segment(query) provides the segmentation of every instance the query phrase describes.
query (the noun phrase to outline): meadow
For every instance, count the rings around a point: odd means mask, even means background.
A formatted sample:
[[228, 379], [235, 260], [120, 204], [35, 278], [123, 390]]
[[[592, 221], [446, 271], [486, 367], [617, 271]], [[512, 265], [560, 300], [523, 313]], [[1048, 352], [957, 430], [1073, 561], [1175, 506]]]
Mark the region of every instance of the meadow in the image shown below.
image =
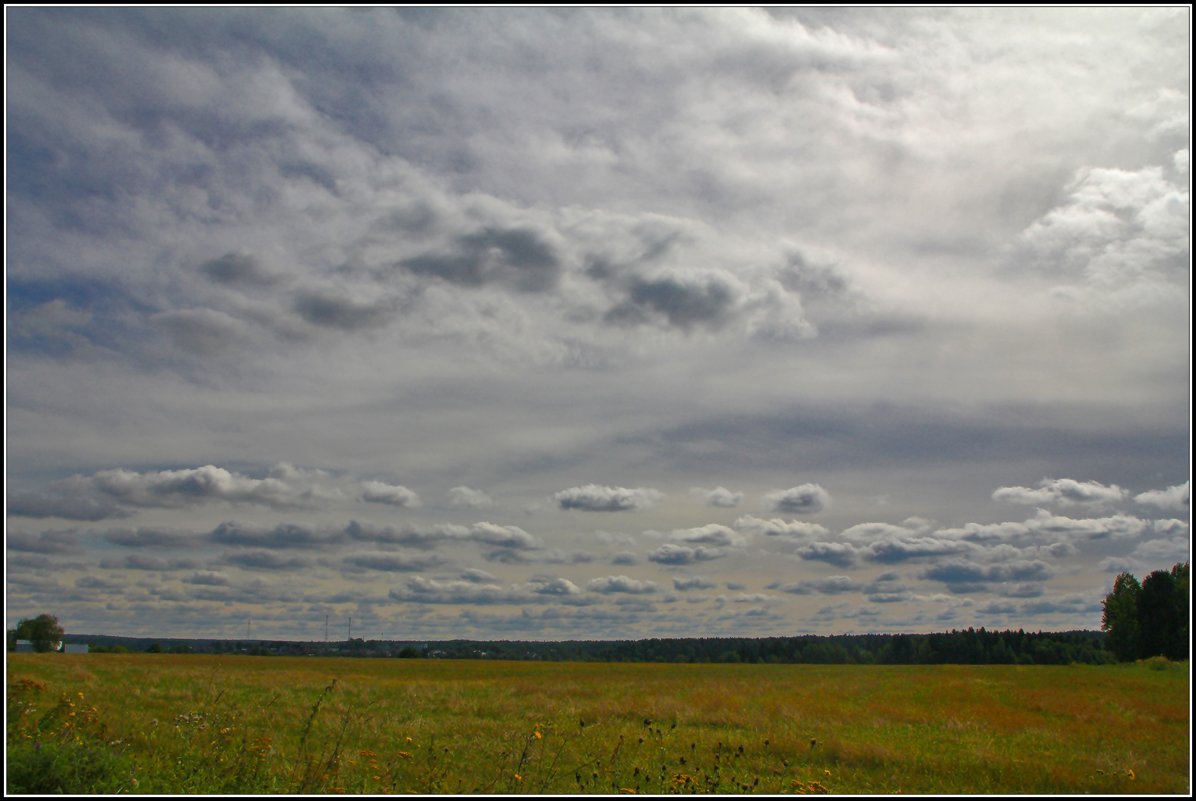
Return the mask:
[[8, 654], [7, 793], [247, 793], [596, 794], [645, 793], [1189, 794], [1190, 790], [1189, 665], [1161, 660], [1104, 666], [888, 666], [731, 664], [628, 664], [136, 654]]

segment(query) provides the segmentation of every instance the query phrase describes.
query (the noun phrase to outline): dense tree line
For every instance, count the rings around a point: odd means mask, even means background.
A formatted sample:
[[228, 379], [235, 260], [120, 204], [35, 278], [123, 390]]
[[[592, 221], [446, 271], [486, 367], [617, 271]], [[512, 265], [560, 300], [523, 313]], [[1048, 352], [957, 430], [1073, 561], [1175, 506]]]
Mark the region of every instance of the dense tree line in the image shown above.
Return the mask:
[[236, 653], [256, 655], [329, 655], [371, 657], [635, 662], [873, 664], [1099, 664], [1115, 661], [1104, 645], [1105, 635], [1097, 631], [1046, 632], [967, 630], [925, 634], [812, 635], [762, 638], [664, 638], [606, 641], [482, 641], [462, 640], [430, 642], [355, 639], [329, 642], [221, 640], [144, 639], [97, 636], [76, 638], [91, 643], [92, 651], [137, 651], [187, 653]]
[[1189, 585], [1189, 563], [1177, 564], [1170, 569], [1151, 572], [1141, 584], [1134, 575], [1124, 572], [1116, 577], [1112, 591], [1105, 599], [1103, 606], [1102, 629], [1107, 634], [1107, 647], [1117, 660], [1126, 661], [1161, 656], [1176, 660], [1188, 659], [1189, 653], [1190, 592]]

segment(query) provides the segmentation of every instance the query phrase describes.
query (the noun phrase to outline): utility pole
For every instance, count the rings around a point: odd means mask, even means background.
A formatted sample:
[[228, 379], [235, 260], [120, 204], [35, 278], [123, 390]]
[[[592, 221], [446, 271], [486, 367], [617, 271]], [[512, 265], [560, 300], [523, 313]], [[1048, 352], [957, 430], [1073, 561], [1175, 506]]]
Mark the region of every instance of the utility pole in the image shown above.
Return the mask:
[[349, 615], [348, 622], [348, 640], [352, 640], [351, 633], [352, 617], [350, 616]]
[[327, 642], [328, 640], [328, 636], [329, 616], [330, 615], [326, 614], [325, 626], [324, 631], [324, 641]]

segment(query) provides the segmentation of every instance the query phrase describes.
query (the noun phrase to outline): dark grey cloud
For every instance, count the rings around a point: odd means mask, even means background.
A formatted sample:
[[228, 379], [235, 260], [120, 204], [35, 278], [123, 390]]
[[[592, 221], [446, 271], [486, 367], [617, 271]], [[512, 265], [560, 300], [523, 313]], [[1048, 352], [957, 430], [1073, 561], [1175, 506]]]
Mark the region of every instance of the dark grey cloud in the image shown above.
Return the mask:
[[228, 585], [230, 581], [229, 577], [225, 574], [218, 571], [197, 571], [190, 576], [182, 579], [183, 583], [205, 586], [222, 587]]
[[921, 574], [923, 578], [942, 582], [949, 585], [962, 585], [970, 587], [998, 582], [1016, 581], [1020, 582], [1048, 580], [1056, 573], [1048, 564], [1040, 560], [1017, 561], [1005, 564], [985, 565], [962, 559], [951, 559], [927, 569]]
[[210, 540], [220, 544], [275, 549], [317, 549], [343, 540], [342, 533], [330, 530], [322, 530], [299, 524], [283, 523], [269, 528], [243, 524], [231, 521], [220, 524], [209, 533]]
[[212, 259], [201, 264], [199, 269], [209, 279], [219, 284], [235, 286], [264, 287], [276, 283], [278, 278], [267, 269], [259, 259], [250, 254], [230, 252], [218, 258]]
[[657, 592], [657, 585], [651, 581], [635, 579], [622, 575], [615, 575], [596, 578], [589, 581], [586, 586], [588, 591], [603, 594], [619, 594], [623, 593], [635, 595], [650, 594]]
[[439, 557], [426, 554], [408, 554], [392, 552], [363, 552], [350, 554], [341, 558], [341, 563], [347, 568], [354, 570], [371, 570], [389, 572], [416, 572], [436, 567], [443, 563]]
[[191, 532], [141, 527], [136, 529], [111, 529], [104, 532], [102, 537], [108, 542], [125, 547], [136, 548], [162, 548], [193, 547], [199, 543], [202, 537]]
[[802, 559], [809, 561], [821, 561], [840, 567], [849, 567], [857, 564], [861, 556], [862, 549], [849, 543], [820, 541], [798, 548], [796, 552]]
[[649, 561], [666, 565], [683, 565], [723, 558], [727, 553], [724, 549], [700, 545], [695, 547], [667, 543], [660, 546], [646, 557]]
[[375, 328], [387, 324], [396, 310], [390, 301], [360, 301], [335, 290], [313, 290], [299, 291], [294, 298], [293, 309], [306, 322], [319, 327], [351, 332]]
[[134, 513], [133, 509], [121, 505], [110, 499], [80, 497], [64, 492], [56, 492], [53, 484], [48, 492], [19, 492], [8, 496], [7, 513], [14, 516], [36, 518], [58, 518], [93, 522], [108, 519], [131, 517]]
[[102, 567], [114, 569], [124, 569], [168, 572], [166, 571], [194, 570], [200, 567], [196, 559], [168, 559], [148, 554], [130, 554], [118, 559], [106, 559], [101, 562]]
[[790, 514], [813, 514], [823, 510], [829, 506], [831, 498], [829, 493], [818, 484], [808, 483], [785, 490], [776, 490], [765, 495], [765, 500], [769, 505], [770, 510], [777, 513]]
[[401, 485], [393, 485], [378, 481], [365, 481], [363, 485], [362, 499], [368, 502], [384, 504], [399, 507], [415, 507], [420, 505], [420, 499], [417, 493]]
[[66, 530], [64, 531], [43, 531], [35, 534], [30, 532], [20, 531], [14, 531], [6, 533], [5, 542], [7, 550], [32, 553], [51, 554], [59, 554], [77, 552], [80, 545], [77, 532]]
[[730, 318], [738, 300], [735, 290], [714, 278], [685, 280], [669, 277], [654, 279], [635, 278], [630, 283], [626, 300], [610, 309], [605, 316], [607, 322], [617, 325], [637, 325], [661, 322], [682, 330], [688, 330], [696, 326], [718, 328]]
[[496, 284], [522, 292], [544, 292], [554, 289], [560, 279], [562, 264], [556, 249], [541, 232], [525, 227], [486, 227], [458, 237], [450, 251], [435, 253], [427, 253], [403, 260], [399, 265], [415, 274], [436, 277], [453, 284], [470, 287], [480, 287], [487, 284]]
[[673, 577], [673, 585], [675, 590], [683, 592], [694, 590], [711, 589], [717, 587], [717, 582], [711, 581], [699, 576], [688, 576], [686, 577]]
[[570, 488], [557, 492], [554, 496], [561, 509], [587, 511], [611, 512], [616, 511], [636, 511], [651, 508], [664, 496], [659, 492], [649, 488], [630, 488], [603, 486], [589, 484]]
[[251, 570], [298, 570], [310, 567], [314, 563], [309, 559], [301, 556], [289, 555], [284, 555], [276, 551], [255, 549], [240, 551], [226, 551], [221, 556], [221, 561], [228, 564]]
[[821, 579], [816, 579], [785, 583], [779, 582], [770, 583], [767, 588], [798, 595], [855, 593], [864, 591], [864, 585], [846, 576], [831, 576]]

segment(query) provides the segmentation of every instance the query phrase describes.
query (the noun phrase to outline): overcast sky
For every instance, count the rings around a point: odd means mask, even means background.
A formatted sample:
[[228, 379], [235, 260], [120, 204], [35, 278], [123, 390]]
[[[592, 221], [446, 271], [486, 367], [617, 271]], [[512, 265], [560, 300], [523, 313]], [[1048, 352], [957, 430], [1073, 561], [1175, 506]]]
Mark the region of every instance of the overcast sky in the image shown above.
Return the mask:
[[1115, 574], [1168, 568], [1190, 554], [1190, 7], [1151, 8], [179, 9], [6, 8], [6, 602], [8, 621], [49, 611], [71, 632], [323, 640], [324, 633], [393, 639], [572, 639], [938, 631], [955, 628], [1096, 629]]

